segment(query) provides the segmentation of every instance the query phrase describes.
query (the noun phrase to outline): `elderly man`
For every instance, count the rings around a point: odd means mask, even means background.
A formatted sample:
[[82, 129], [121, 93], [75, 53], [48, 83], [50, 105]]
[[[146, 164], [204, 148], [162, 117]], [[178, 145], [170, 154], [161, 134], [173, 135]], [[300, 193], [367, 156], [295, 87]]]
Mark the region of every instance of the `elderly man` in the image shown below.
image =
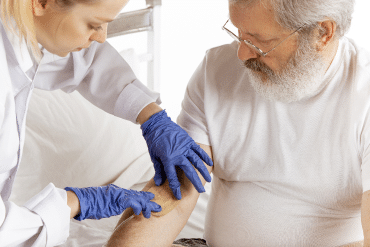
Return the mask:
[[[265, 246], [335, 246], [352, 245], [363, 240], [366, 247], [370, 245], [370, 54], [344, 36], [350, 25], [355, 0], [229, 0], [230, 19], [223, 28], [236, 42], [209, 50], [188, 85], [178, 122], [201, 147], [213, 158], [214, 167], [207, 167], [214, 174], [212, 192], [207, 209], [204, 238], [211, 247]], [[136, 217], [118, 227], [110, 241], [111, 246], [170, 246], [186, 222], [199, 195], [183, 175], [179, 174], [183, 184], [184, 196], [175, 207], [165, 206], [172, 210], [164, 216], [147, 220], [142, 217]], [[160, 197], [169, 188], [165, 187], [154, 187]], [[173, 198], [166, 202], [176, 202]]]

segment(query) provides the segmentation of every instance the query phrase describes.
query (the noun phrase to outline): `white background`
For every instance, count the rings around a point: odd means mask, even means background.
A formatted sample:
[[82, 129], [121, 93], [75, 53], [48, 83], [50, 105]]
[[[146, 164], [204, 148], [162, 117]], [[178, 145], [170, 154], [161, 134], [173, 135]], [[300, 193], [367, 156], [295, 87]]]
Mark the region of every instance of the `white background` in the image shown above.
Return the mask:
[[[161, 15], [161, 88], [162, 108], [165, 108], [174, 121], [180, 112], [182, 99], [188, 82], [194, 71], [203, 58], [206, 50], [212, 47], [218, 46], [232, 41], [230, 37], [222, 31], [221, 27], [228, 18], [228, 0], [162, 0]], [[353, 38], [360, 45], [370, 50], [370, 0], [357, 0], [351, 29], [347, 36]], [[125, 48], [129, 48], [134, 42], [135, 46], [140, 47], [135, 49], [137, 53], [141, 53], [140, 49], [146, 48], [146, 38], [145, 34], [136, 34], [131, 37], [131, 41], [127, 40], [122, 41]], [[124, 11], [145, 7], [145, 0], [131, 0], [123, 10]], [[141, 80], [145, 82], [145, 76], [138, 75]]]

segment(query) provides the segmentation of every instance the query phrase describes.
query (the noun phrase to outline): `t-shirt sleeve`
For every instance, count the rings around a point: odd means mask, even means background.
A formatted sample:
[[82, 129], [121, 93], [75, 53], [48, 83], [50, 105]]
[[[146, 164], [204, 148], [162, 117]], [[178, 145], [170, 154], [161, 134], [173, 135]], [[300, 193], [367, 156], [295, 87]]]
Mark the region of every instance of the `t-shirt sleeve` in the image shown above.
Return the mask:
[[365, 192], [370, 190], [370, 148], [368, 147], [367, 147], [364, 154], [362, 161], [362, 180], [363, 192]]
[[[369, 69], [370, 65], [368, 55], [364, 58], [359, 58], [358, 67], [356, 72], [358, 80], [355, 90], [356, 90], [356, 94], [354, 98], [356, 103], [353, 104], [353, 107], [356, 120], [356, 140], [358, 148], [359, 157], [361, 160], [361, 171], [363, 192], [370, 191], [370, 99], [370, 93], [369, 82], [370, 74]], [[364, 61], [360, 61], [364, 59]]]
[[369, 112], [362, 114], [361, 121], [361, 127], [357, 128], [358, 134], [357, 132], [358, 140], [359, 152], [359, 156], [362, 161], [361, 165], [362, 175], [361, 173], [362, 179], [363, 192], [369, 191], [370, 189], [370, 112]]
[[195, 142], [211, 146], [209, 138], [208, 131], [207, 122], [205, 114], [205, 97], [206, 71], [206, 57], [205, 57], [192, 76], [186, 90], [184, 98], [182, 102], [182, 109], [177, 119], [177, 123], [193, 138]]

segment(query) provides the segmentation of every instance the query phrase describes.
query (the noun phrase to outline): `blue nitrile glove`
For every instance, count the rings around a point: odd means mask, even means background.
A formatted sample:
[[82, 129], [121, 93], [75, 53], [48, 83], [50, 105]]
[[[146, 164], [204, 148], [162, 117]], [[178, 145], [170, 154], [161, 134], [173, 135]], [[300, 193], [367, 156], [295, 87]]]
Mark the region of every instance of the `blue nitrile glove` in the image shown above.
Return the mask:
[[124, 189], [112, 184], [106, 186], [81, 188], [71, 187], [65, 187], [65, 191], [73, 191], [79, 199], [80, 205], [80, 213], [73, 218], [80, 221], [86, 219], [97, 219], [106, 218], [120, 214], [129, 207], [131, 207], [136, 215], [139, 215], [142, 211], [145, 218], [150, 218], [152, 210], [154, 212], [159, 212], [162, 210], [161, 206], [154, 202], [150, 201], [154, 198], [154, 194], [149, 192], [130, 190]]
[[147, 143], [152, 162], [154, 163], [155, 174], [154, 179], [156, 185], [158, 186], [164, 183], [167, 177], [169, 185], [175, 197], [179, 200], [181, 199], [180, 183], [178, 179], [175, 166], [180, 167], [184, 172], [186, 176], [192, 183], [199, 193], [206, 192], [194, 168], [195, 167], [201, 174], [207, 182], [211, 182], [211, 177], [207, 169], [202, 160], [209, 165], [212, 166], [213, 164], [212, 160], [202, 148], [178, 125], [169, 118], [164, 110], [151, 116], [141, 127], [143, 135]]

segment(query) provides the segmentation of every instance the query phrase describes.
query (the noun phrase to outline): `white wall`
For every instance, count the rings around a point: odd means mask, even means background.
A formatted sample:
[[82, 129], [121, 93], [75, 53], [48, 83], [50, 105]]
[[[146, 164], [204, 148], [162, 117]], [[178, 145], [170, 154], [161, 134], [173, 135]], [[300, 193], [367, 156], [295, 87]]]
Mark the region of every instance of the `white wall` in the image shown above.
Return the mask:
[[162, 48], [161, 95], [164, 107], [172, 118], [175, 120], [181, 109], [181, 104], [187, 83], [195, 70], [203, 58], [207, 49], [227, 43], [231, 42], [231, 39], [221, 28], [228, 18], [228, 0], [163, 0], [162, 15]]
[[[231, 38], [220, 29], [228, 17], [228, 0], [162, 0], [163, 4], [161, 12], [161, 31], [162, 35], [161, 58], [161, 95], [163, 103], [162, 105], [167, 111], [174, 121], [181, 110], [181, 102], [188, 82], [194, 71], [203, 58], [206, 50], [212, 47], [231, 42]], [[366, 47], [370, 51], [370, 14], [367, 13], [370, 9], [370, 0], [357, 0], [352, 26], [350, 31], [347, 36], [351, 37], [362, 46]], [[124, 11], [143, 6], [144, 1], [135, 0], [131, 0]], [[146, 47], [146, 43], [145, 36], [141, 35], [133, 36], [134, 43], [142, 47]], [[128, 41], [124, 41], [124, 45], [128, 47], [133, 44]], [[144, 82], [146, 78], [141, 78]]]
[[370, 51], [370, 16], [369, 12], [370, 8], [370, 1], [368, 0], [356, 0], [355, 12], [354, 12], [352, 24], [351, 28], [347, 36], [355, 40], [360, 46], [364, 47], [368, 50]]

